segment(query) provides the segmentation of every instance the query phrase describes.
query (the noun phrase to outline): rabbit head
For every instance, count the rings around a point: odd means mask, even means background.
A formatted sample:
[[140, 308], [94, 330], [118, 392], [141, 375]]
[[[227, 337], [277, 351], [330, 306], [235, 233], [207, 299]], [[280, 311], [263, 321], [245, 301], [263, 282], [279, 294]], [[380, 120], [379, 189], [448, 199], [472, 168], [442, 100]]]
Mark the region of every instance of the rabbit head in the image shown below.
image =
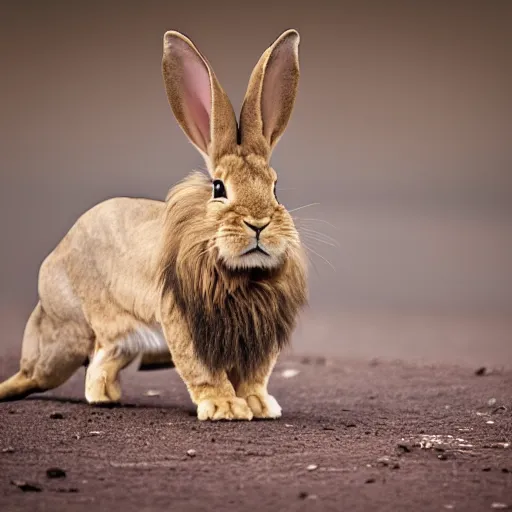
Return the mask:
[[192, 143], [203, 156], [209, 172], [209, 184], [197, 184], [203, 194], [205, 211], [202, 215], [210, 228], [208, 234], [210, 248], [214, 249], [219, 262], [232, 270], [255, 269], [277, 269], [295, 251], [300, 251], [300, 240], [291, 216], [283, 205], [279, 203], [275, 192], [277, 176], [270, 164], [271, 153], [283, 133], [291, 115], [298, 87], [299, 73], [298, 48], [300, 35], [294, 30], [287, 30], [265, 51], [252, 72], [242, 108], [238, 124], [231, 104], [207, 60], [187, 37], [175, 31], [165, 32], [162, 68], [169, 103], [179, 124]]

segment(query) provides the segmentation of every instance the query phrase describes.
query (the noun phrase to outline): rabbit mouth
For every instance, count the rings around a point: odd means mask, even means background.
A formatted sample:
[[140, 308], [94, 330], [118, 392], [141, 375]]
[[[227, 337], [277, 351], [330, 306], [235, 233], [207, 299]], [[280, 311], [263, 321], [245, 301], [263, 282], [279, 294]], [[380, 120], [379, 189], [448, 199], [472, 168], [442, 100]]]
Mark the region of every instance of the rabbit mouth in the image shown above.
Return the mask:
[[242, 257], [257, 253], [262, 254], [266, 256], [270, 257], [270, 254], [266, 251], [265, 251], [259, 244], [254, 247], [248, 250], [241, 254], [241, 258]]

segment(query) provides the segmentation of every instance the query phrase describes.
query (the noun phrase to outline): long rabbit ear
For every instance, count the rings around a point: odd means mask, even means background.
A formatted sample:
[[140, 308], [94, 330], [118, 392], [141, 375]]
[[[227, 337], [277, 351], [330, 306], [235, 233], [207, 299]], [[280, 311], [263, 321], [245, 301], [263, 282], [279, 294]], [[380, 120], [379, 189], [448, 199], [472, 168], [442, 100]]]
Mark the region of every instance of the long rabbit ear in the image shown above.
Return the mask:
[[206, 59], [186, 36], [176, 31], [167, 31], [164, 36], [164, 52], [162, 62], [162, 71], [170, 106], [180, 126], [194, 145], [202, 154], [210, 170], [214, 169], [217, 159], [224, 154], [234, 152], [237, 144], [237, 127], [236, 118], [231, 104]]
[[291, 116], [297, 92], [300, 72], [298, 50], [300, 38], [296, 30], [291, 29], [284, 32], [263, 54], [252, 72], [242, 109], [240, 119], [241, 144], [246, 150], [268, 158], [284, 131]]

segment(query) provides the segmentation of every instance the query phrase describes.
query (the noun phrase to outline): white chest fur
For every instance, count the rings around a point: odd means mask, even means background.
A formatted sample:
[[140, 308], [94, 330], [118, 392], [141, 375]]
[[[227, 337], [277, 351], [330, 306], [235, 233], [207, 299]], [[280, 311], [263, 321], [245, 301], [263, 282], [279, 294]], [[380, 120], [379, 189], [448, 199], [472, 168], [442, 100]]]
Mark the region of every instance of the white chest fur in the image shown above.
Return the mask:
[[121, 343], [123, 350], [130, 353], [158, 353], [168, 351], [168, 346], [164, 336], [162, 328], [159, 324], [147, 325], [141, 323], [138, 328], [127, 335]]

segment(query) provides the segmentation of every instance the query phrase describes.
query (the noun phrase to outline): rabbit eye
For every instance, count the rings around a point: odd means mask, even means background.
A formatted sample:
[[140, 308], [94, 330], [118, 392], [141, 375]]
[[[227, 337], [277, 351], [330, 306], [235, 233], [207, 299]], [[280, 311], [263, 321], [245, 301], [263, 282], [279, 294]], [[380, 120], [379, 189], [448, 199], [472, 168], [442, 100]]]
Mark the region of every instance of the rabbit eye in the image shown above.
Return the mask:
[[217, 199], [220, 198], [227, 198], [225, 187], [222, 181], [220, 180], [214, 180], [213, 183], [213, 197]]

